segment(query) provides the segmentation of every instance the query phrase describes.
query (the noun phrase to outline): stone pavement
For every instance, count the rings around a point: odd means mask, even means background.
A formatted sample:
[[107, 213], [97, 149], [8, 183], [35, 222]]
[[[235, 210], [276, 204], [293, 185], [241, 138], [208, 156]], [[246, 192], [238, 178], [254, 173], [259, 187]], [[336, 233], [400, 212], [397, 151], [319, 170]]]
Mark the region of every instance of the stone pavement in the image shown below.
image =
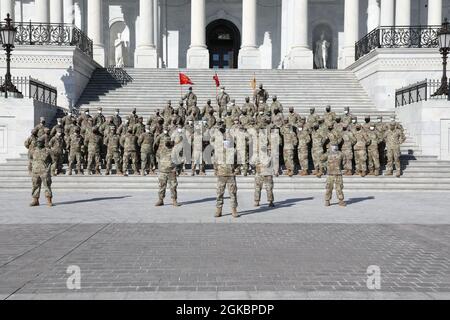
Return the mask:
[[[218, 220], [213, 218], [214, 194], [210, 193], [180, 195], [183, 207], [153, 208], [154, 195], [134, 192], [122, 194], [104, 192], [56, 194], [56, 208], [28, 208], [29, 197], [28, 193], [2, 193], [0, 215], [0, 297], [4, 299], [77, 299], [282, 299], [450, 299], [450, 235], [449, 200], [446, 194], [433, 193], [377, 194], [373, 195], [349, 194], [350, 206], [344, 209], [337, 207], [323, 208], [322, 194], [277, 193], [278, 207], [274, 210], [252, 208], [252, 193], [239, 194], [241, 219], [234, 220], [228, 216]], [[374, 291], [367, 288], [367, 270], [369, 266], [379, 266], [381, 289]], [[68, 290], [67, 284], [69, 266], [80, 267], [80, 290]]]

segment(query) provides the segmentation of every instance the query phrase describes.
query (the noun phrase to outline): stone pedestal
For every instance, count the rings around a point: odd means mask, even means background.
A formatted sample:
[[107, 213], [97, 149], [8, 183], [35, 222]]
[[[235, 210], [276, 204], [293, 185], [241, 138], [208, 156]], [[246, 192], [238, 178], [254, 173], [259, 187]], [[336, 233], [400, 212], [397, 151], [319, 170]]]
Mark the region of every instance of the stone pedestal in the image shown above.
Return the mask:
[[209, 52], [207, 48], [205, 47], [200, 46], [196, 46], [194, 47], [190, 47], [187, 52], [187, 68], [196, 69], [208, 69], [209, 67]]
[[239, 51], [238, 66], [239, 69], [260, 69], [261, 67], [261, 57], [260, 50], [257, 48], [247, 47], [249, 48], [243, 48]]
[[288, 59], [286, 64], [286, 68], [289, 69], [313, 69], [313, 53], [310, 49], [302, 47], [293, 47], [290, 52], [288, 56]]
[[157, 68], [157, 63], [158, 59], [156, 49], [155, 47], [137, 47], [135, 53], [135, 62], [134, 64], [135, 68]]

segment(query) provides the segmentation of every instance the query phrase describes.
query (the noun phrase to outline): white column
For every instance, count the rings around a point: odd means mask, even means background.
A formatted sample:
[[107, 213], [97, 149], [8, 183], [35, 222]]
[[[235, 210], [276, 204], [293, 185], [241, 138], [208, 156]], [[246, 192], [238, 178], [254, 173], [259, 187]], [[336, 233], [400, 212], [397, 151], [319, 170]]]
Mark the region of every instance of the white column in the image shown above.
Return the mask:
[[293, 44], [290, 50], [287, 66], [286, 67], [290, 69], [313, 69], [313, 55], [311, 50], [308, 44], [308, 0], [295, 0], [293, 4], [293, 14], [295, 17], [292, 27], [295, 31], [293, 35]]
[[343, 67], [345, 68], [352, 64], [355, 60], [355, 44], [358, 40], [359, 36], [359, 0], [345, 0], [344, 26], [344, 48]]
[[88, 35], [90, 39], [91, 38], [93, 42], [94, 60], [102, 66], [105, 66], [105, 52], [103, 40], [103, 23], [102, 4], [102, 0], [87, 0]]
[[35, 17], [34, 22], [47, 23], [51, 22], [50, 21], [49, 0], [35, 0], [35, 7], [34, 11], [35, 13]]
[[205, 0], [191, 0], [191, 43], [189, 48], [187, 52], [187, 68], [209, 68], [209, 52], [206, 46], [206, 37], [205, 14]]
[[260, 54], [259, 50], [256, 45], [256, 19], [257, 11], [256, 0], [242, 0], [242, 39], [241, 48], [239, 54], [238, 65], [239, 69], [261, 69]]
[[64, 10], [63, 8], [64, 16], [64, 23], [71, 24], [75, 24], [75, 13], [74, 0], [64, 0]]
[[381, 4], [380, 9], [381, 13], [380, 14], [380, 25], [383, 26], [394, 26], [394, 0], [381, 0]]
[[396, 0], [395, 26], [410, 26], [411, 20], [411, 0]]
[[368, 0], [367, 17], [367, 33], [371, 32], [371, 31], [380, 26], [380, 8], [377, 0]]
[[140, 0], [139, 5], [139, 22], [138, 41], [138, 45], [135, 52], [135, 68], [157, 68], [157, 55], [155, 42], [154, 37], [154, 17], [155, 9], [153, 0]]
[[0, 19], [2, 23], [3, 23], [8, 13], [10, 14], [10, 18], [14, 20], [13, 21], [15, 20], [15, 1], [13, 0], [1, 0], [0, 5]]
[[428, 25], [441, 25], [442, 23], [442, 0], [428, 0]]
[[63, 23], [64, 21], [63, 4], [63, 0], [50, 0], [50, 22], [53, 23]]

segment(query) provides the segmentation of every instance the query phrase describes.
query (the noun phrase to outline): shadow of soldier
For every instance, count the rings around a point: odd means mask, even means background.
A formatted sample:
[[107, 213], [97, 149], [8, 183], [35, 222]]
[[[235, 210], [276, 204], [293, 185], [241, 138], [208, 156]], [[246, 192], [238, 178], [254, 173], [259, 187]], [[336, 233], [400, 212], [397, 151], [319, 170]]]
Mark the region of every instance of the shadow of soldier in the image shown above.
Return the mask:
[[358, 203], [371, 200], [374, 200], [375, 198], [374, 196], [370, 196], [368, 197], [352, 198], [348, 199], [346, 202], [347, 205], [355, 204]]
[[300, 202], [309, 201], [314, 200], [314, 197], [308, 197], [306, 198], [299, 198], [287, 199], [279, 202], [275, 202], [275, 206], [276, 207], [272, 208], [267, 205], [264, 205], [260, 207], [250, 210], [243, 211], [238, 213], [242, 216], [250, 215], [260, 213], [267, 212], [275, 210], [282, 208], [286, 208], [291, 207], [295, 205]]
[[69, 205], [83, 203], [87, 203], [104, 201], [115, 200], [120, 200], [128, 198], [131, 198], [131, 196], [127, 195], [127, 196], [107, 197], [101, 197], [97, 198], [85, 199], [76, 200], [61, 202], [53, 204], [56, 206], [67, 205]]

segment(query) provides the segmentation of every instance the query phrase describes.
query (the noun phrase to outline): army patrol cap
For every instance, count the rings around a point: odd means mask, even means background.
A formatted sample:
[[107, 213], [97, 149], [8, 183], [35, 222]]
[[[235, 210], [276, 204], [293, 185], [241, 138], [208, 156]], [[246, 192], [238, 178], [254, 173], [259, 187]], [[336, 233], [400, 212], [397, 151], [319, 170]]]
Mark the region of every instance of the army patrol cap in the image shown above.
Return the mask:
[[98, 111], [102, 111], [102, 107], [98, 107], [97, 109]]
[[43, 137], [39, 138], [36, 142], [36, 143], [39, 148], [43, 148], [45, 145], [45, 139], [46, 138]]
[[40, 117], [40, 122], [42, 122], [40, 123], [45, 122], [45, 118], [44, 117]]
[[115, 109], [115, 112], [118, 113], [120, 112], [120, 109]]
[[169, 105], [171, 105], [171, 100], [168, 100], [167, 103]]

